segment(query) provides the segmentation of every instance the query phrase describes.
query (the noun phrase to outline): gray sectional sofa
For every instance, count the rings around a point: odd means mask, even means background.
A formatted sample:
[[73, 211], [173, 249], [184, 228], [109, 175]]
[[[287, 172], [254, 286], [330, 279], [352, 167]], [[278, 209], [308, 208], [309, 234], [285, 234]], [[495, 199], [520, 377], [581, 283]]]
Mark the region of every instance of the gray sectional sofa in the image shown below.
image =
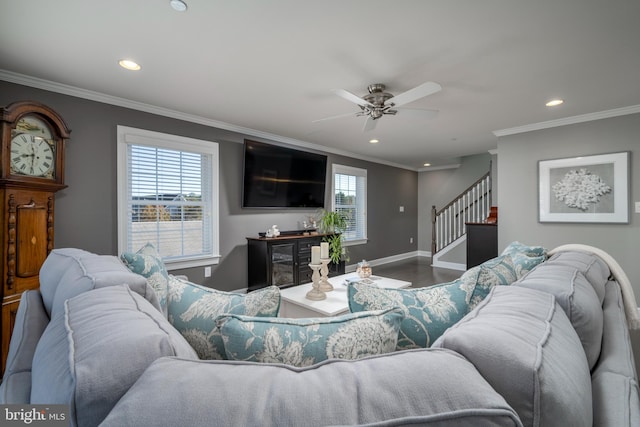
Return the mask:
[[129, 271], [116, 257], [95, 255], [78, 249], [54, 249], [41, 269], [41, 289], [23, 294], [0, 392], [0, 403], [67, 404], [70, 409], [70, 424], [76, 426], [220, 426], [413, 425], [454, 426], [640, 426], [640, 404], [637, 379], [628, 330], [630, 312], [624, 308], [636, 306], [626, 287], [623, 292], [604, 257], [581, 251], [559, 251], [509, 286], [495, 286], [477, 306], [436, 340], [430, 348], [399, 351], [355, 360], [331, 359], [306, 367], [223, 360], [200, 360], [194, 350], [163, 313], [157, 297], [145, 278]]

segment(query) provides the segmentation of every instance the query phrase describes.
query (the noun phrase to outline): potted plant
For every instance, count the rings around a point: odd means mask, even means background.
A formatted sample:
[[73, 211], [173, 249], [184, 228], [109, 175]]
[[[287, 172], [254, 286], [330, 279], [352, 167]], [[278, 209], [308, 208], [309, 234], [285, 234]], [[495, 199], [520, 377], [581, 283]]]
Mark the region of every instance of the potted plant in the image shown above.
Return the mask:
[[348, 226], [348, 222], [349, 218], [343, 213], [338, 211], [328, 211], [324, 210], [320, 213], [319, 226], [321, 233], [331, 233], [323, 238], [323, 240], [329, 243], [329, 256], [331, 259], [333, 264], [339, 265], [342, 260], [348, 261], [348, 257], [346, 253], [346, 248], [342, 247], [343, 234], [346, 230]]

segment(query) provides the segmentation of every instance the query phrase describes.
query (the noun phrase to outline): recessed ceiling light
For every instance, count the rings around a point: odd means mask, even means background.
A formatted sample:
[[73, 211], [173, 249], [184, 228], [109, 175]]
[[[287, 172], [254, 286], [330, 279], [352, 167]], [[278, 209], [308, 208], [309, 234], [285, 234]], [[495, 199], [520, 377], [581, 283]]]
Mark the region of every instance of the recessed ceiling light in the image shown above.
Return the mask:
[[561, 99], [555, 99], [548, 101], [545, 105], [549, 107], [561, 105], [564, 101]]
[[379, 140], [377, 139], [372, 139], [368, 141], [371, 142], [369, 143], [375, 144], [379, 142]]
[[141, 69], [141, 66], [134, 61], [126, 59], [122, 59], [119, 61], [119, 65], [124, 68], [128, 70], [137, 71]]
[[187, 10], [187, 5], [184, 1], [180, 0], [170, 0], [170, 4], [173, 9], [180, 12], [183, 12]]
[[424, 162], [423, 166], [427, 167], [432, 165], [429, 163], [425, 163]]

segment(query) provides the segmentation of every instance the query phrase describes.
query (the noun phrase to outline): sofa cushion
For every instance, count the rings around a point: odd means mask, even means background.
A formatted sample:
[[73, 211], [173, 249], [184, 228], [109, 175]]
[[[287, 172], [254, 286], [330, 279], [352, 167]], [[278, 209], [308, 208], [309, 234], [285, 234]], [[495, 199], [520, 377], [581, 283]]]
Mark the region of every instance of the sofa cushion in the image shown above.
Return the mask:
[[120, 255], [121, 259], [128, 268], [133, 272], [141, 275], [146, 278], [148, 283], [156, 293], [163, 313], [167, 316], [167, 302], [169, 275], [164, 263], [155, 246], [151, 243], [147, 243], [135, 253], [125, 252]]
[[580, 340], [563, 310], [556, 302], [553, 295], [540, 291], [520, 287], [499, 286], [494, 288], [484, 301], [473, 311], [442, 335], [432, 346], [453, 349], [469, 360], [492, 386], [516, 410], [524, 426], [592, 426], [592, 404], [591, 379], [588, 364]]
[[[477, 275], [476, 284], [467, 310], [470, 311], [485, 298], [494, 286], [500, 286], [509, 285], [518, 279], [514, 262], [510, 255], [503, 255], [484, 262], [477, 267], [473, 267], [477, 269]], [[463, 278], [469, 277], [470, 281], [476, 273], [473, 268], [463, 274]]]
[[168, 317], [173, 326], [180, 332], [196, 351], [201, 359], [222, 359], [226, 358], [220, 331], [216, 324], [217, 317], [224, 314], [236, 314], [261, 317], [274, 317], [278, 315], [280, 304], [280, 289], [275, 286], [268, 287], [244, 294], [220, 291], [197, 285], [174, 276], [170, 274], [169, 287], [168, 310]]
[[332, 317], [292, 319], [288, 318], [271, 318], [236, 315], [219, 316], [217, 323], [222, 336], [227, 359], [258, 362], [281, 363], [294, 366], [309, 366], [327, 359], [358, 359], [363, 357], [395, 351], [401, 322], [404, 316], [400, 308], [348, 314]]
[[36, 290], [28, 290], [22, 294], [16, 317], [2, 382], [0, 386], [0, 403], [7, 404], [29, 403], [31, 386], [31, 373], [33, 357], [39, 340], [49, 322], [49, 318], [44, 308], [40, 292]]
[[580, 339], [589, 363], [589, 367], [593, 368], [600, 356], [603, 331], [603, 313], [600, 301], [594, 289], [581, 272], [571, 266], [560, 264], [549, 264], [545, 263], [532, 271], [519, 281], [512, 285], [544, 291], [554, 295], [556, 300], [563, 309], [571, 322]]
[[609, 281], [605, 287], [605, 297], [603, 305], [603, 325], [604, 323], [601, 353], [594, 374], [601, 371], [606, 371], [611, 372], [637, 380], [637, 375], [631, 338], [625, 314], [622, 293], [619, 284], [614, 281]]
[[516, 275], [519, 279], [528, 272], [541, 263], [545, 261], [547, 252], [545, 248], [541, 246], [528, 246], [516, 241], [514, 241], [507, 246], [501, 254], [502, 255], [509, 255], [512, 259], [514, 263]]
[[[278, 364], [262, 364], [234, 361], [186, 361], [173, 358], [162, 358], [153, 363], [104, 421], [103, 427], [116, 427], [136, 425], [153, 426], [161, 425], [190, 427], [215, 424], [222, 426], [266, 426], [375, 425], [386, 426], [429, 425], [446, 426], [521, 426], [517, 416], [500, 395], [493, 390], [468, 361], [455, 353], [440, 349], [421, 349], [398, 352], [356, 360], [328, 360], [308, 368], [299, 368]], [[171, 393], [158, 393], [149, 398], [149, 390], [161, 390], [171, 384]]]
[[108, 255], [98, 255], [72, 248], [52, 250], [40, 270], [41, 291], [45, 308], [49, 316], [53, 317], [57, 311], [64, 311], [64, 301], [86, 291], [99, 288], [127, 284], [134, 291], [144, 297], [156, 307], [160, 309], [156, 294], [147, 283], [145, 278], [130, 271], [117, 257]]
[[601, 258], [596, 255], [588, 253], [576, 251], [565, 251], [554, 254], [546, 263], [550, 264], [567, 265], [577, 269], [585, 276], [594, 289], [598, 297], [602, 305], [605, 293], [605, 286], [611, 273], [609, 267]]
[[387, 309], [393, 307], [400, 307], [404, 313], [397, 344], [397, 349], [427, 348], [450, 326], [458, 321], [466, 314], [469, 301], [475, 285], [475, 281], [461, 279], [452, 282], [425, 288], [411, 289], [386, 289], [361, 283], [349, 284], [347, 292], [350, 311], [356, 312]]
[[640, 425], [640, 398], [638, 384], [634, 378], [607, 371], [594, 373], [592, 381], [593, 395], [594, 419], [593, 426], [636, 427]]
[[37, 346], [33, 361], [31, 404], [69, 404], [72, 425], [91, 426], [98, 425], [118, 401], [151, 363], [161, 356], [178, 356], [197, 359], [196, 353], [155, 307], [127, 286], [123, 285], [103, 288], [83, 293], [65, 302], [62, 313], [51, 320]]

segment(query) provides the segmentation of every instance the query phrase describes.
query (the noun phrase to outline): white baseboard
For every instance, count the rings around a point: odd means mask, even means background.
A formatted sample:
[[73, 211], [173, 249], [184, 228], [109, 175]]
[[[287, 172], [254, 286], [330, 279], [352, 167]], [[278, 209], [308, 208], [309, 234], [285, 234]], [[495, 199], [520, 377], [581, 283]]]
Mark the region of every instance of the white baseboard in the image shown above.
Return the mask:
[[[370, 266], [372, 267], [411, 258], [415, 257], [419, 255], [418, 251], [412, 251], [406, 253], [394, 255], [387, 257], [371, 260], [367, 260]], [[354, 264], [347, 265], [345, 268], [345, 273], [355, 272], [359, 261]]]
[[453, 269], [451, 270], [467, 271], [466, 264], [441, 261], [434, 261], [436, 262], [432, 262], [432, 267], [440, 268]]

